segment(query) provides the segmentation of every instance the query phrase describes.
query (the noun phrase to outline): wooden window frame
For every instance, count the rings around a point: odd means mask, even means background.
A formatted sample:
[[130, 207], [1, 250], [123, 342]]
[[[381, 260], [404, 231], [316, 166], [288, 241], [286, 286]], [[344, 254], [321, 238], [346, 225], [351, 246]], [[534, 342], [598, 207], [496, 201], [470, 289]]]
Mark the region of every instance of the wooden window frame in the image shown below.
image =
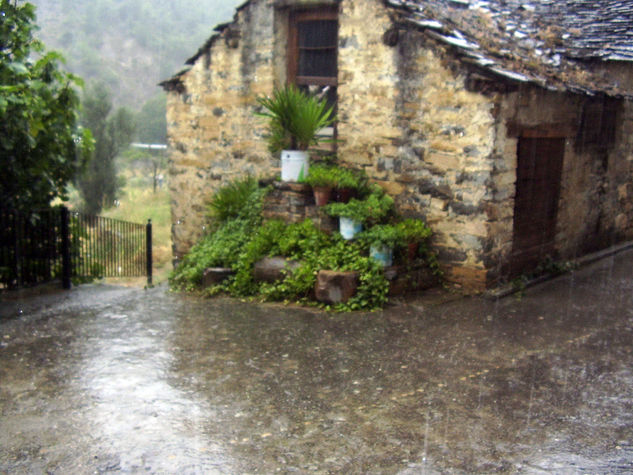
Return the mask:
[[[299, 30], [298, 26], [299, 22], [304, 21], [332, 20], [338, 23], [339, 17], [338, 6], [320, 6], [322, 7], [305, 10], [300, 10], [290, 11], [289, 20], [287, 62], [287, 83], [292, 84], [301, 85], [338, 86], [338, 81], [336, 76], [332, 77], [328, 76], [323, 77], [305, 76], [298, 76], [299, 54]], [[335, 52], [335, 61], [338, 62], [338, 28]], [[338, 75], [338, 64], [336, 69]]]

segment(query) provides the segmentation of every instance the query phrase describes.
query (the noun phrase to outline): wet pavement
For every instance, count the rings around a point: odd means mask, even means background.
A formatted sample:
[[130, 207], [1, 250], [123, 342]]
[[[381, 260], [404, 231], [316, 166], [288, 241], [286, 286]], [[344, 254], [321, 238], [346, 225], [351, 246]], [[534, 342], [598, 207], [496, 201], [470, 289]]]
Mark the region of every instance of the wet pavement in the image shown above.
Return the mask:
[[98, 285], [0, 303], [0, 473], [226, 473], [383, 473], [387, 474], [460, 473], [633, 473], [633, 254], [630, 250], [526, 291], [523, 296], [498, 299], [463, 298], [439, 304], [427, 296], [398, 303], [379, 313], [325, 314], [317, 310], [245, 303], [227, 299], [206, 300], [170, 293], [164, 287], [147, 290]]

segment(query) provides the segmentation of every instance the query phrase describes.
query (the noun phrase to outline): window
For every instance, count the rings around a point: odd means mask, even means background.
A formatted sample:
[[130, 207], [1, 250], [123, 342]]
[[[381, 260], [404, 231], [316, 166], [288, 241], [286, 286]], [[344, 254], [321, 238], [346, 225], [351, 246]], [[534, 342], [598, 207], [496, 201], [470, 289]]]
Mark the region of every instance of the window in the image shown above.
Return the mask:
[[618, 108], [618, 101], [607, 97], [587, 100], [583, 107], [580, 126], [578, 133], [577, 143], [581, 150], [588, 146], [598, 146], [606, 149], [612, 146], [615, 140], [617, 126]]
[[288, 54], [288, 82], [296, 84], [299, 88], [327, 98], [330, 105], [335, 106], [336, 102], [337, 74], [338, 18], [338, 8], [326, 6], [314, 9], [295, 11], [290, 14]]

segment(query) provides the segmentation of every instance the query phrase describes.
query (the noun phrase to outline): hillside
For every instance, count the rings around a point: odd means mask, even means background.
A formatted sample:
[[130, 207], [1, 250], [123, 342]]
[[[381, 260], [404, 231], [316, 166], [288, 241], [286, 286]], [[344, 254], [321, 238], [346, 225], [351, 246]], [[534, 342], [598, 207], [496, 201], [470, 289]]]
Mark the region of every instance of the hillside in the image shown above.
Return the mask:
[[196, 52], [200, 45], [210, 36], [215, 25], [231, 19], [238, 0], [30, 0], [37, 8], [37, 22], [41, 29], [39, 36], [45, 43], [47, 48], [61, 51], [67, 59], [67, 68], [87, 81], [100, 80], [111, 89], [116, 106], [124, 105], [137, 109], [146, 101], [160, 92], [157, 83], [181, 69], [185, 60]]

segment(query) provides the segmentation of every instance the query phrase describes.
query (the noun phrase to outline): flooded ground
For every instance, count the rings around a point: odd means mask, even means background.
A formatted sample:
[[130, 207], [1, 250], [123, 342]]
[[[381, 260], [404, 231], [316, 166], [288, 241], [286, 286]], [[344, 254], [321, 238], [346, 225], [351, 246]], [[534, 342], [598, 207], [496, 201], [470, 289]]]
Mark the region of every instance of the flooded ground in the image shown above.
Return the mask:
[[324, 314], [313, 310], [244, 303], [228, 299], [204, 300], [167, 292], [164, 287], [146, 290], [97, 285], [83, 286], [71, 291], [0, 303], [0, 473], [327, 473], [435, 474], [447, 473], [633, 473], [633, 253], [623, 253], [527, 291], [521, 300], [513, 296], [498, 300], [471, 298], [433, 305], [428, 298], [415, 299], [372, 314]]

